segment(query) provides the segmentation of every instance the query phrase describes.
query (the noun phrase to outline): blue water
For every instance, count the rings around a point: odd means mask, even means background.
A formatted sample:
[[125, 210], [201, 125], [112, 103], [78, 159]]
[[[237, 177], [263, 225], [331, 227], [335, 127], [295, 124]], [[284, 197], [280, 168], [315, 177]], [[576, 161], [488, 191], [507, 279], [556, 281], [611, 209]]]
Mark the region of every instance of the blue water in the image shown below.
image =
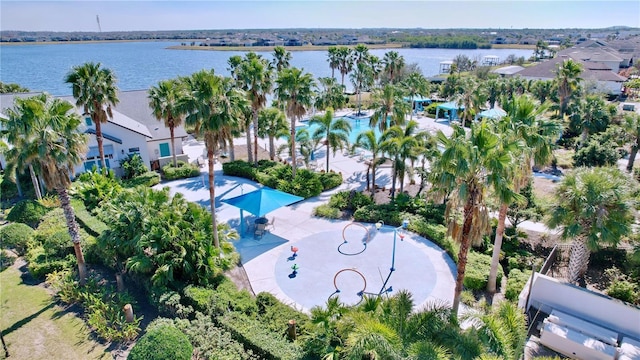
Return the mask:
[[[168, 50], [168, 46], [179, 45], [179, 41], [163, 41], [161, 42], [142, 42], [74, 44], [28, 45], [13, 46], [9, 45], [0, 45], [0, 81], [7, 83], [17, 83], [34, 91], [46, 91], [54, 95], [71, 95], [71, 88], [62, 80], [72, 67], [90, 61], [96, 61], [113, 70], [118, 78], [118, 87], [122, 90], [133, 90], [146, 89], [156, 84], [160, 80], [189, 75], [199, 70], [214, 68], [217, 74], [228, 75], [227, 60], [232, 55], [244, 55], [244, 52], [226, 51], [202, 51]], [[407, 64], [416, 63], [425, 76], [433, 76], [439, 72], [439, 62], [452, 59], [461, 53], [472, 59], [481, 60], [484, 55], [495, 55], [503, 59], [511, 54], [528, 58], [532, 55], [532, 50], [508, 49], [470, 50], [441, 49], [392, 49], [403, 56]], [[301, 51], [292, 53], [292, 65], [301, 68], [317, 77], [331, 76], [331, 70], [328, 65], [326, 51]], [[381, 58], [390, 50], [376, 49], [369, 52]], [[272, 58], [269, 52], [261, 52], [265, 58]], [[344, 83], [350, 88], [348, 77]], [[335, 75], [340, 81], [340, 73]]]
[[[359, 134], [368, 130], [372, 128], [369, 125], [369, 118], [354, 119], [347, 117], [342, 118], [346, 120], [351, 124], [352, 129], [349, 135], [349, 141], [350, 145], [354, 144]], [[313, 124], [308, 125], [296, 127], [296, 131], [303, 129], [308, 129], [309, 135], [313, 135], [314, 131], [319, 128], [319, 125]], [[376, 138], [380, 138], [381, 134], [380, 130], [375, 126], [374, 130]]]

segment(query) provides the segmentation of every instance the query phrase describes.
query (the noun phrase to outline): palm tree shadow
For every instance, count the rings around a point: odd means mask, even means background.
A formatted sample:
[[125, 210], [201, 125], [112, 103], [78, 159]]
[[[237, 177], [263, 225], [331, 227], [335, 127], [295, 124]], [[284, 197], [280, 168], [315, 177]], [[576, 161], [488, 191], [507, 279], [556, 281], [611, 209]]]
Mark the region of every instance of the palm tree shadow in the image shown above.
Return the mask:
[[36, 318], [43, 313], [48, 310], [55, 306], [55, 303], [51, 302], [36, 312], [16, 322], [10, 326], [6, 329], [2, 331], [4, 337], [5, 336], [20, 328], [28, 323], [32, 320]]
[[253, 233], [250, 232], [240, 239], [233, 242], [236, 249], [240, 255], [242, 263], [244, 264], [276, 247], [277, 247], [289, 241], [288, 240], [267, 232], [259, 239], [253, 237]]

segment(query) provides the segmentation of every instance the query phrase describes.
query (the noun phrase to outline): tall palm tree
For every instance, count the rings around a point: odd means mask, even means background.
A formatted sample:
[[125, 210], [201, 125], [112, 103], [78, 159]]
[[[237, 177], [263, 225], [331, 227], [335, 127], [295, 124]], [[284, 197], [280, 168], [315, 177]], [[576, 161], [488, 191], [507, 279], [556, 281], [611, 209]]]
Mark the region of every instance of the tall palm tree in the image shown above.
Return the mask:
[[623, 120], [622, 125], [625, 131], [627, 142], [631, 144], [628, 163], [626, 168], [628, 172], [632, 172], [636, 156], [640, 147], [640, 116], [636, 113], [631, 114], [626, 114]]
[[332, 73], [331, 74], [331, 78], [335, 78], [335, 70], [338, 69], [340, 64], [338, 52], [338, 47], [334, 46], [330, 46], [328, 49], [328, 53], [327, 60], [331, 69]]
[[341, 75], [341, 85], [345, 86], [344, 85], [344, 80], [345, 76], [351, 72], [353, 68], [352, 50], [346, 46], [342, 46], [337, 48], [336, 53], [338, 64], [337, 70], [338, 69]]
[[276, 85], [275, 92], [277, 99], [287, 106], [285, 112], [290, 119], [290, 136], [291, 142], [290, 153], [292, 161], [292, 175], [295, 179], [296, 171], [296, 149], [295, 145], [296, 131], [295, 126], [297, 120], [302, 118], [312, 103], [314, 82], [313, 77], [310, 73], [303, 73], [303, 70], [294, 67], [285, 69], [280, 72], [276, 81]]
[[405, 160], [413, 155], [419, 144], [419, 140], [414, 134], [418, 126], [417, 122], [413, 121], [403, 128], [399, 126], [393, 126], [386, 130], [381, 136], [383, 141], [381, 147], [389, 156], [393, 160], [392, 169], [392, 179], [391, 198], [395, 199], [396, 183], [396, 178], [401, 177], [401, 192], [403, 188], [404, 175], [406, 171], [406, 165]]
[[607, 104], [601, 95], [588, 95], [578, 103], [578, 110], [571, 117], [572, 123], [577, 123], [581, 134], [580, 144], [584, 144], [588, 141], [589, 135], [606, 130], [609, 125], [611, 118], [616, 115], [617, 111], [614, 104], [612, 110]]
[[368, 58], [370, 55], [368, 47], [364, 44], [357, 44], [353, 49], [352, 53], [353, 61], [355, 65], [362, 63], [366, 63]]
[[540, 103], [544, 103], [551, 98], [553, 90], [554, 82], [551, 80], [536, 80], [530, 87], [530, 91], [536, 98]]
[[495, 196], [499, 199], [500, 206], [489, 277], [488, 281], [487, 290], [492, 293], [496, 291], [496, 280], [501, 248], [505, 227], [507, 212], [512, 203], [523, 200], [518, 194], [523, 187], [529, 182], [532, 170], [532, 165], [542, 166], [547, 164], [552, 156], [553, 143], [560, 133], [561, 127], [557, 121], [552, 121], [544, 117], [547, 107], [538, 105], [528, 96], [523, 95], [515, 98], [510, 102], [503, 104], [508, 114], [499, 121], [499, 127], [504, 139], [513, 142], [511, 157], [513, 161], [507, 174], [508, 181], [513, 187], [513, 192], [497, 192]]
[[[413, 107], [414, 98], [417, 96], [421, 96], [428, 95], [430, 91], [429, 88], [429, 84], [422, 74], [418, 72], [411, 72], [408, 76], [403, 82], [400, 86], [403, 91], [409, 95], [411, 107]], [[412, 120], [413, 112], [414, 111], [410, 111], [410, 120]]]
[[213, 71], [202, 70], [193, 74], [185, 80], [191, 95], [185, 101], [184, 105], [187, 112], [186, 123], [194, 127], [195, 132], [203, 136], [207, 153], [209, 189], [213, 238], [215, 248], [220, 249], [217, 227], [215, 203], [214, 168], [214, 156], [220, 147], [224, 147], [230, 135], [235, 119], [241, 116], [240, 112], [243, 105], [246, 106], [247, 101], [243, 93], [236, 88], [233, 79], [215, 75]]
[[633, 207], [631, 203], [631, 195], [634, 190], [629, 178], [617, 168], [597, 167], [595, 168], [578, 168], [565, 176], [556, 190], [556, 202], [552, 209], [547, 225], [551, 228], [562, 227], [562, 238], [572, 240], [569, 264], [569, 283], [577, 283], [583, 277], [587, 269], [591, 251], [597, 250], [601, 244], [617, 245], [621, 238], [631, 233], [633, 220]]
[[[487, 194], [490, 189], [507, 192], [513, 191], [506, 186], [505, 171], [509, 165], [508, 148], [502, 145], [500, 137], [493, 129], [490, 122], [484, 121], [472, 124], [469, 136], [461, 126], [454, 126], [452, 137], [447, 137], [441, 130], [437, 134], [437, 139], [444, 149], [442, 155], [432, 164], [433, 190], [439, 195], [452, 193], [447, 203], [446, 216], [449, 222], [449, 234], [460, 243], [460, 249], [458, 254], [457, 273], [453, 305], [453, 313], [457, 314], [467, 262], [467, 257], [470, 246], [491, 230], [487, 205]], [[458, 222], [458, 217], [462, 217], [462, 223]]]
[[290, 62], [292, 58], [292, 54], [288, 51], [282, 46], [274, 47], [272, 64], [278, 73], [282, 70], [290, 67]]
[[[245, 60], [240, 64], [238, 76], [243, 89], [244, 89], [251, 104], [253, 115], [254, 153], [253, 157], [256, 165], [258, 160], [258, 112], [266, 105], [267, 95], [271, 92], [273, 84], [272, 76], [272, 72], [267, 61], [261, 58], [256, 57], [250, 58], [250, 54], [255, 54], [250, 52]], [[251, 163], [251, 156], [249, 160]]]
[[160, 81], [156, 86], [152, 86], [149, 90], [149, 104], [156, 119], [164, 121], [164, 125], [169, 128], [170, 134], [174, 167], [177, 167], [177, 157], [175, 149], [175, 136], [174, 134], [175, 128], [181, 125], [185, 115], [183, 109], [180, 107], [187, 93], [183, 82], [175, 79]]
[[[380, 58], [374, 55], [369, 55], [365, 63], [370, 67], [373, 80], [370, 86], [375, 86], [379, 84], [381, 75], [383, 71], [383, 64], [380, 59]], [[371, 90], [368, 87], [367, 90]]]
[[[37, 134], [33, 134], [36, 122], [40, 120], [43, 110], [42, 105], [46, 100], [46, 94], [41, 95], [28, 98], [14, 98], [14, 107], [6, 110], [7, 119], [3, 119], [3, 132], [6, 137], [8, 143], [12, 145], [11, 149], [6, 149], [8, 156], [13, 158], [16, 164], [15, 169], [21, 172], [24, 168], [28, 168], [34, 190], [38, 200], [42, 199], [39, 182], [34, 169], [32, 161], [34, 155], [27, 152], [30, 143]], [[18, 182], [18, 178], [15, 173], [10, 175], [16, 179], [16, 185]]]
[[100, 63], [87, 62], [87, 63], [73, 67], [71, 71], [65, 76], [65, 82], [71, 84], [73, 97], [76, 99], [76, 105], [83, 107], [84, 114], [90, 115], [92, 121], [95, 125], [95, 129], [98, 146], [100, 160], [102, 168], [106, 168], [103, 145], [103, 137], [101, 128], [101, 124], [106, 123], [108, 119], [113, 117], [112, 109], [119, 101], [117, 95], [118, 89], [116, 85], [116, 77], [112, 70], [102, 67]]
[[569, 101], [572, 95], [578, 88], [582, 79], [580, 77], [582, 70], [582, 65], [570, 59], [568, 59], [559, 64], [559, 67], [556, 73], [557, 93], [559, 101], [559, 117], [563, 118], [566, 113]]
[[353, 71], [350, 75], [350, 79], [358, 98], [358, 115], [362, 114], [361, 110], [362, 104], [361, 95], [364, 90], [370, 88], [374, 81], [373, 74], [371, 67], [363, 62], [359, 62], [361, 63], [357, 63]]
[[[72, 104], [64, 100], [51, 98], [47, 93], [30, 98], [31, 106], [40, 108], [36, 111], [37, 116], [30, 124], [33, 136], [25, 142], [20, 142], [20, 146], [27, 146], [22, 151], [29, 154], [27, 161], [41, 170], [45, 186], [57, 193], [64, 213], [69, 234], [73, 243], [78, 266], [80, 284], [84, 284], [86, 277], [86, 267], [82, 251], [80, 234], [68, 191], [75, 166], [82, 163], [82, 158], [86, 153], [88, 140], [86, 135], [78, 131], [81, 121]], [[7, 173], [13, 174], [20, 160], [14, 156], [16, 152], [8, 152], [7, 157]]]
[[239, 55], [234, 55], [228, 58], [227, 63], [228, 65], [227, 69], [230, 73], [231, 77], [235, 79], [237, 81], [239, 81], [238, 74], [238, 70], [243, 61], [243, 58]]
[[393, 83], [397, 76], [401, 72], [405, 65], [404, 57], [400, 55], [395, 51], [388, 51], [384, 56], [382, 61], [384, 65], [384, 71], [390, 83]]
[[[368, 167], [367, 172], [367, 190], [371, 190], [372, 196], [376, 188], [375, 186], [376, 168], [381, 162], [385, 160], [384, 158], [381, 159], [379, 155], [381, 155], [383, 150], [382, 147], [383, 141], [380, 137], [376, 137], [374, 130], [370, 129], [363, 132], [359, 133], [356, 139], [355, 146], [356, 146], [371, 152], [372, 156], [370, 163], [366, 163]], [[371, 178], [371, 189], [369, 186], [369, 170], [371, 170], [372, 177]]]
[[403, 91], [397, 86], [391, 84], [387, 84], [381, 89], [376, 89], [373, 94], [373, 105], [375, 109], [369, 120], [370, 127], [378, 127], [381, 131], [385, 131], [389, 126], [404, 125], [406, 120], [406, 114], [409, 113], [410, 105], [403, 100]]
[[267, 136], [269, 139], [269, 152], [271, 161], [275, 159], [275, 139], [288, 130], [288, 126], [285, 115], [277, 108], [270, 107], [263, 109], [259, 112], [258, 118], [259, 126], [258, 125], [259, 136], [263, 137]]
[[316, 109], [323, 110], [329, 107], [336, 109], [342, 109], [346, 104], [347, 99], [344, 93], [344, 86], [338, 84], [335, 78], [331, 77], [321, 77], [317, 79], [321, 87], [321, 88], [315, 98], [314, 105]]
[[349, 146], [349, 134], [352, 129], [350, 123], [343, 118], [342, 117], [334, 119], [334, 113], [332, 108], [328, 108], [324, 115], [312, 117], [309, 122], [310, 126], [316, 125], [317, 127], [312, 136], [315, 138], [319, 138], [324, 137], [324, 141], [326, 145], [326, 172], [329, 172], [329, 153], [332, 148], [334, 157], [338, 149], [341, 150]]

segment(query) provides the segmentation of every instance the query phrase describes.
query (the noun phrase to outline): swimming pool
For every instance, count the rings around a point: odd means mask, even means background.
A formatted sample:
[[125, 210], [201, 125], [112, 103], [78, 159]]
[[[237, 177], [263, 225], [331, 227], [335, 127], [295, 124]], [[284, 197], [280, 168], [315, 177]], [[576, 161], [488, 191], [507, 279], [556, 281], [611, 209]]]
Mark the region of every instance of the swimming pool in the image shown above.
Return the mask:
[[[350, 145], [354, 144], [359, 134], [364, 132], [370, 129], [372, 129], [369, 125], [369, 117], [361, 118], [341, 117], [348, 121], [352, 129], [349, 135], [349, 141]], [[297, 126], [296, 131], [304, 129], [308, 130], [311, 136], [319, 126], [314, 124], [310, 125], [308, 124], [304, 126]], [[374, 130], [377, 139], [382, 135], [380, 131], [377, 127]], [[339, 119], [339, 117], [334, 119]]]

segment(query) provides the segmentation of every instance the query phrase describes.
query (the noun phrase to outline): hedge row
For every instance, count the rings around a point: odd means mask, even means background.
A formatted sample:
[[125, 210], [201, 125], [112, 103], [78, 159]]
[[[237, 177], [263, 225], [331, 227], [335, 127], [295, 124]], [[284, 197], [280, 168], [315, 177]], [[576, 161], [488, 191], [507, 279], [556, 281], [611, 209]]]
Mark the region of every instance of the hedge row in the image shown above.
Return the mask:
[[[468, 256], [464, 280], [464, 285], [467, 289], [476, 290], [483, 290], [487, 287], [491, 263], [491, 256], [473, 251], [469, 251]], [[503, 274], [503, 268], [499, 263], [497, 274], [497, 284], [500, 284]]]
[[522, 271], [518, 269], [512, 269], [509, 274], [507, 281], [505, 296], [508, 300], [517, 301], [519, 295], [525, 285], [531, 276], [531, 270], [526, 270]]
[[154, 171], [150, 171], [146, 173], [127, 180], [123, 180], [123, 186], [130, 188], [135, 187], [142, 185], [149, 187], [156, 185], [160, 183], [160, 174]]
[[184, 161], [178, 161], [177, 166], [178, 167], [174, 167], [172, 162], [166, 165], [162, 168], [163, 177], [167, 180], [173, 180], [198, 176], [200, 175], [200, 170], [198, 166], [194, 164], [185, 163]]
[[76, 199], [72, 199], [71, 201], [75, 214], [76, 219], [77, 219], [80, 226], [89, 234], [96, 237], [100, 236], [104, 231], [108, 230], [108, 226], [98, 219], [89, 213], [85, 206], [83, 201]]

